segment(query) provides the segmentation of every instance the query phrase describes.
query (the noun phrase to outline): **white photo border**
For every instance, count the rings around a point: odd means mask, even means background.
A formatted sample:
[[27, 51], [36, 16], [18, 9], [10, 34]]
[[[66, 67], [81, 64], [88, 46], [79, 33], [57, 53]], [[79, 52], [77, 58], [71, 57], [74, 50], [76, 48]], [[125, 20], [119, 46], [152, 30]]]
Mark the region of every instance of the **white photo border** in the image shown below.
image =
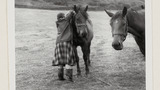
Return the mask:
[[[7, 20], [8, 24], [8, 52], [9, 56], [8, 54], [9, 62], [9, 90], [16, 90], [16, 81], [15, 70], [16, 72], [15, 67], [15, 1], [13, 0], [7, 0], [7, 10], [8, 22]], [[153, 71], [152, 62], [153, 58], [151, 57], [153, 56], [152, 49], [153, 51], [152, 43], [153, 39], [152, 41], [152, 31], [153, 33], [152, 26], [152, 1], [150, 0], [145, 0], [145, 26], [146, 39], [145, 37], [146, 41], [146, 56], [145, 60], [146, 64], [145, 63], [146, 67], [146, 90], [153, 90], [153, 76], [152, 78]]]
[[9, 60], [9, 90], [16, 90], [16, 78], [15, 71], [16, 73], [15, 66], [15, 0], [7, 0], [7, 9], [8, 23], [8, 54], [9, 58], [8, 56]]

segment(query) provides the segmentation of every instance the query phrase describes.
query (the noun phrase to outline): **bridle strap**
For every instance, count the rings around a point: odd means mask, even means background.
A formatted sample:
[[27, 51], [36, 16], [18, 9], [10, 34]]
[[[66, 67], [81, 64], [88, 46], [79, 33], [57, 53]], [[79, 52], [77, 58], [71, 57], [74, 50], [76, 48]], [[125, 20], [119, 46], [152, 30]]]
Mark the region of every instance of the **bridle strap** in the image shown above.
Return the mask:
[[83, 26], [87, 26], [86, 25], [85, 23], [80, 23], [82, 24], [76, 24], [77, 27]]
[[114, 33], [113, 32], [112, 37], [115, 35], [118, 35], [126, 37], [127, 36], [128, 28], [128, 22], [126, 18], [126, 23], [125, 32], [126, 34]]

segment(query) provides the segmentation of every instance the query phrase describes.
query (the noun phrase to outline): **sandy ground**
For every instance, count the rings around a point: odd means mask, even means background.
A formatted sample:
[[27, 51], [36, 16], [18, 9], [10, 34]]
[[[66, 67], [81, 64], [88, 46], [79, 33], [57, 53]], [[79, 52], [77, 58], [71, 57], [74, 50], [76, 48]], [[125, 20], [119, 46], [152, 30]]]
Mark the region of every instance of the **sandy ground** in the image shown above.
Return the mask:
[[76, 77], [76, 67], [74, 67], [74, 83], [66, 81], [57, 81], [57, 67], [52, 67], [51, 64], [52, 60], [54, 57], [54, 53], [56, 34], [57, 32], [55, 22], [57, 13], [63, 11], [36, 10], [34, 9], [16, 9], [16, 37], [15, 35], [16, 41], [16, 90], [145, 90], [145, 59], [141, 53], [132, 36], [133, 35], [128, 35], [126, 40], [124, 43], [124, 49], [120, 51], [114, 50], [111, 45], [112, 41], [111, 30], [109, 23], [109, 19], [110, 19], [106, 13], [101, 11], [94, 12], [90, 11], [89, 14], [94, 26], [94, 38], [92, 42], [91, 49], [91, 65], [90, 69], [91, 73], [86, 77], [84, 68], [84, 62], [82, 58], [82, 53], [80, 48], [78, 48], [78, 52], [80, 59], [80, 65], [82, 72], [82, 77]]

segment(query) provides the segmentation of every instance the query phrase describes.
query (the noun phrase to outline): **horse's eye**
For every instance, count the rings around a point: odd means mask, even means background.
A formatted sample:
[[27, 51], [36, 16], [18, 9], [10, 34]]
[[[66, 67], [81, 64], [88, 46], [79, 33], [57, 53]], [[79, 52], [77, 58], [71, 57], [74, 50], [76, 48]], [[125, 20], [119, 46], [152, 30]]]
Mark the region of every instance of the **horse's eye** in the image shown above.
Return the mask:
[[123, 42], [126, 38], [127, 37], [123, 37]]
[[121, 24], [124, 26], [127, 24], [125, 23]]

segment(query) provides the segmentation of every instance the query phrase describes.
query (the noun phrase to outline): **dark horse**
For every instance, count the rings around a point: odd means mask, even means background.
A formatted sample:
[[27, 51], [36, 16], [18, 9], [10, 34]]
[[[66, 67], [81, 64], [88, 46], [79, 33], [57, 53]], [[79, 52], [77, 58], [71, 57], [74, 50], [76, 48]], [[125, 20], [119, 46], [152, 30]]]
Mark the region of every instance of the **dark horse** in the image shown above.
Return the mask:
[[136, 9], [132, 8], [134, 9], [131, 8], [127, 10], [127, 9], [125, 6], [122, 11], [119, 11], [114, 14], [110, 12], [109, 13], [106, 9], [105, 11], [111, 18], [110, 23], [112, 30], [113, 41], [112, 44], [113, 48], [117, 50], [122, 50], [123, 48], [123, 41], [125, 41], [126, 37], [128, 32], [132, 34], [134, 36], [135, 40], [138, 45], [140, 50], [145, 57], [145, 12], [143, 7], [141, 5], [142, 9], [139, 10], [135, 8]]
[[77, 48], [79, 45], [81, 48], [83, 53], [83, 57], [85, 65], [86, 74], [90, 73], [89, 72], [89, 67], [88, 67], [90, 64], [90, 51], [91, 41], [93, 37], [93, 28], [92, 23], [88, 16], [87, 12], [88, 6], [84, 7], [81, 5], [74, 5], [73, 9], [76, 13], [73, 18], [72, 26], [73, 28], [73, 43], [75, 47], [76, 58], [77, 64], [77, 75], [81, 75], [81, 71], [79, 65], [79, 59], [77, 51], [76, 47]]

